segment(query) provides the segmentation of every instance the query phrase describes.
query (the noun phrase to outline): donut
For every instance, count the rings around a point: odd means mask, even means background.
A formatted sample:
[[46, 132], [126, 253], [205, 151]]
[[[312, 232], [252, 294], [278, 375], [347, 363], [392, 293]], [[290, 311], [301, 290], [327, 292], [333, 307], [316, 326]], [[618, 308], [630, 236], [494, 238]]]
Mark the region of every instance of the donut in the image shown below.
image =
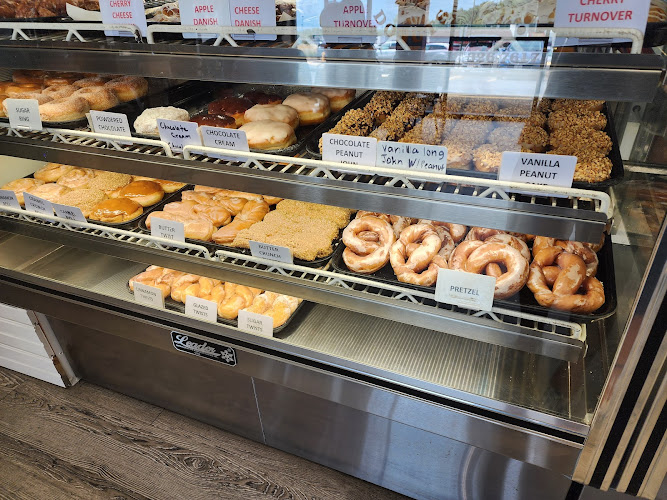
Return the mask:
[[473, 155], [470, 151], [470, 148], [457, 142], [450, 142], [444, 144], [447, 148], [447, 167], [452, 169], [465, 170], [470, 170], [472, 165]]
[[479, 240], [465, 240], [456, 247], [449, 259], [449, 268], [453, 270], [464, 270], [467, 259], [472, 252], [484, 244], [484, 242]]
[[239, 128], [246, 133], [249, 148], [254, 149], [273, 150], [286, 148], [296, 143], [296, 137], [293, 128], [286, 123], [267, 120], [262, 121], [256, 121], [247, 123]]
[[489, 237], [499, 234], [505, 234], [505, 231], [494, 229], [479, 227], [472, 227], [466, 236], [465, 240], [479, 240], [483, 241]]
[[512, 235], [508, 234], [497, 234], [489, 237], [484, 240], [485, 243], [499, 243], [508, 245], [513, 248], [519, 251], [524, 258], [528, 261], [530, 261], [530, 257], [531, 255], [527, 245], [524, 241]]
[[[185, 187], [185, 183], [175, 181], [158, 179], [145, 179], [150, 180], [159, 184], [162, 188], [165, 193], [173, 193]], [[133, 178], [134, 181], [139, 179]]]
[[70, 189], [64, 186], [59, 185], [55, 183], [44, 183], [46, 184], [36, 185], [30, 188], [26, 191], [33, 195], [46, 200], [53, 202], [58, 202], [61, 196], [70, 191]]
[[90, 87], [81, 88], [74, 92], [73, 96], [85, 99], [88, 103], [91, 110], [95, 110], [102, 111], [107, 110], [119, 104], [119, 99], [114, 91], [104, 86], [88, 86]]
[[110, 223], [114, 223], [125, 222], [139, 217], [143, 212], [143, 207], [137, 202], [128, 198], [119, 198], [115, 199], [108, 199], [104, 200], [95, 206], [88, 217], [90, 219]]
[[80, 97], [71, 96], [65, 98], [55, 99], [46, 103], [39, 105], [39, 112], [41, 120], [47, 122], [65, 122], [85, 118], [86, 113], [90, 110], [88, 102], [84, 99]]
[[215, 127], [236, 129], [238, 126], [236, 120], [230, 116], [226, 115], [218, 114], [211, 114], [201, 113], [190, 118], [190, 122], [196, 122], [200, 126], [208, 126]]
[[403, 231], [405, 229], [413, 223], [414, 219], [406, 217], [389, 215], [389, 221], [392, 225], [396, 238], [400, 237], [400, 235]]
[[12, 78], [13, 82], [19, 83], [23, 83], [38, 84], [41, 86], [44, 79], [44, 71], [40, 70], [14, 70], [12, 74]]
[[165, 119], [183, 121], [189, 120], [189, 114], [187, 110], [170, 106], [158, 107], [145, 109], [137, 118], [133, 124], [136, 132], [140, 134], [158, 136], [159, 132], [157, 119]]
[[20, 178], [12, 181], [2, 186], [0, 189], [5, 190], [13, 191], [15, 194], [20, 205], [24, 207], [24, 200], [23, 193], [28, 191], [30, 189], [44, 184], [44, 182], [38, 179], [30, 178]]
[[45, 86], [58, 85], [71, 85], [80, 78], [81, 75], [73, 73], [56, 73], [51, 75], [47, 74], [43, 80]]
[[14, 93], [29, 92], [40, 92], [45, 87], [40, 83], [15, 83], [6, 86], [4, 93], [11, 97]]
[[95, 207], [103, 200], [106, 198], [105, 193], [97, 189], [82, 188], [80, 189], [73, 189], [62, 195], [59, 199], [59, 203], [80, 208], [85, 218], [87, 218]]
[[449, 233], [455, 243], [459, 243], [466, 236], [468, 232], [468, 227], [464, 225], [445, 222], [436, 221], [428, 220], [420, 220], [419, 223], [425, 223], [430, 224], [436, 227], [444, 227]]
[[43, 167], [34, 173], [34, 178], [46, 182], [50, 183], [57, 182], [60, 178], [60, 177], [69, 172], [75, 168], [74, 166], [61, 164], [57, 163], [48, 163]]
[[[387, 264], [391, 248], [395, 241], [395, 235], [389, 222], [376, 217], [367, 216], [352, 220], [343, 232], [342, 239], [346, 247], [343, 253], [343, 259], [346, 266], [352, 271], [363, 274], [368, 274], [376, 272]], [[365, 232], [372, 232], [377, 234], [377, 242], [370, 242], [359, 238], [359, 234]]]
[[247, 110], [244, 115], [244, 120], [246, 123], [251, 122], [268, 120], [286, 123], [295, 130], [299, 125], [299, 115], [294, 108], [280, 104], [270, 104], [266, 105], [260, 104], [256, 104], [256, 105]]
[[300, 124], [303, 126], [318, 124], [323, 122], [330, 115], [331, 111], [328, 98], [325, 95], [311, 92], [312, 93], [294, 93], [287, 97], [282, 104], [292, 107], [298, 112]]
[[399, 281], [424, 286], [431, 286], [437, 281], [438, 266], [432, 262], [442, 245], [442, 241], [432, 226], [425, 224], [416, 224], [408, 227], [402, 232], [399, 238], [392, 246], [390, 252], [390, 263]]
[[51, 85], [43, 90], [42, 94], [51, 98], [52, 99], [58, 99], [68, 97], [72, 95], [78, 89], [72, 85]]
[[214, 115], [226, 115], [235, 119], [238, 126], [243, 125], [245, 112], [254, 105], [252, 101], [248, 99], [240, 97], [225, 97], [209, 103], [208, 108], [208, 113]]
[[273, 318], [273, 329], [282, 326], [296, 309], [301, 299], [284, 295], [280, 295], [273, 303], [269, 309], [262, 314]]
[[137, 202], [144, 207], [147, 207], [155, 204], [162, 200], [164, 196], [164, 191], [158, 182], [148, 181], [134, 181], [110, 194], [111, 198], [129, 198]]
[[490, 263], [502, 264], [506, 271], [501, 275], [496, 278], [496, 282], [494, 294], [494, 298], [501, 299], [509, 297], [517, 293], [527, 283], [529, 272], [529, 268], [528, 261], [523, 257], [519, 251], [505, 244], [499, 243], [484, 243], [472, 251], [469, 255], [465, 263], [464, 271], [478, 274], [482, 274]]
[[586, 274], [589, 276], [596, 277], [599, 261], [596, 253], [592, 249], [580, 242], [559, 240], [554, 244], [565, 251], [576, 255], [582, 258], [586, 265]]
[[95, 170], [84, 168], [73, 168], [73, 169], [64, 174], [58, 179], [57, 183], [72, 189], [77, 189], [87, 187], [90, 182], [95, 178]]
[[0, 94], [4, 95], [6, 92], [7, 88], [8, 88], [15, 85], [15, 82], [9, 81], [0, 81]]
[[112, 192], [129, 184], [132, 180], [132, 176], [127, 174], [103, 171], [96, 174], [94, 178], [89, 182], [88, 187], [98, 189], [103, 191], [108, 195]]
[[105, 83], [104, 86], [115, 92], [120, 102], [127, 102], [145, 96], [148, 92], [148, 82], [144, 77], [128, 76], [116, 78]]
[[330, 107], [332, 112], [337, 112], [349, 104], [356, 96], [356, 89], [322, 88], [312, 88], [312, 92], [318, 93], [324, 95], [329, 99]]
[[[49, 97], [39, 92], [27, 91], [29, 92], [13, 92], [7, 95], [7, 98], [18, 99], [32, 99], [37, 100], [39, 105], [47, 103], [53, 100]], [[6, 106], [3, 100], [3, 110], [6, 114], [7, 112]]]
[[258, 91], [249, 91], [242, 96], [255, 104], [263, 105], [282, 104], [283, 98], [275, 94], [269, 94], [264, 92]]
[[107, 81], [111, 80], [107, 77], [101, 76], [93, 76], [80, 79], [74, 82], [73, 85], [78, 88], [83, 88], [100, 86], [104, 86]]

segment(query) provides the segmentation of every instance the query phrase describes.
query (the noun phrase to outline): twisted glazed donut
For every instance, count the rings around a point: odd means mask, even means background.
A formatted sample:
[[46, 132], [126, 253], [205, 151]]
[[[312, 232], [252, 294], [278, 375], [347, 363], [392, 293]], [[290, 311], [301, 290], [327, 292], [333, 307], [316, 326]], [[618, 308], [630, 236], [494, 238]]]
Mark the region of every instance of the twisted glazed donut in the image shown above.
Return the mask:
[[539, 252], [545, 248], [555, 246], [556, 242], [556, 238], [551, 238], [540, 236], [536, 236], [533, 241], [532, 252], [533, 256], [537, 255]]
[[555, 244], [562, 248], [567, 252], [580, 256], [586, 264], [587, 271], [586, 272], [587, 276], [596, 277], [599, 261], [596, 253], [584, 244], [579, 242], [558, 240]]
[[506, 234], [505, 231], [495, 229], [479, 227], [473, 227], [466, 236], [465, 240], [479, 240], [483, 241], [492, 236], [500, 234]]
[[[394, 232], [388, 221], [372, 216], [362, 216], [351, 221], [343, 232], [342, 239], [346, 247], [343, 253], [343, 259], [347, 267], [352, 271], [364, 274], [369, 274], [377, 271], [386, 265], [389, 260], [390, 250], [395, 240]], [[359, 237], [359, 233], [365, 233], [372, 232], [377, 234], [378, 241], [370, 241]]]
[[448, 262], [455, 248], [455, 243], [454, 239], [448, 231], [444, 231], [444, 232], [438, 236], [441, 237], [441, 248], [431, 262], [439, 268], [448, 269], [449, 267]]
[[481, 274], [487, 267], [490, 263], [501, 263], [506, 270], [502, 275], [496, 278], [494, 298], [501, 299], [509, 297], [517, 293], [525, 285], [528, 278], [529, 268], [527, 260], [523, 257], [519, 251], [503, 243], [485, 243], [470, 253], [465, 264], [465, 271], [477, 274]]
[[465, 270], [466, 263], [469, 256], [473, 251], [482, 246], [485, 242], [478, 240], [466, 240], [459, 244], [451, 255], [449, 261], [449, 268], [453, 270]]
[[485, 243], [500, 243], [508, 245], [515, 249], [519, 251], [524, 258], [528, 261], [530, 261], [530, 251], [527, 245], [523, 240], [516, 237], [510, 234], [496, 234], [484, 240]]
[[369, 216], [378, 218], [391, 223], [391, 216], [387, 214], [376, 212], [372, 212], [361, 210], [360, 209], [357, 213], [355, 218], [369, 217]]
[[432, 225], [437, 228], [438, 227], [442, 227], [446, 229], [449, 233], [453, 239], [455, 243], [459, 243], [465, 237], [468, 232], [468, 227], [464, 225], [445, 222], [428, 220], [423, 219], [418, 222], [421, 223], [427, 223]]
[[390, 215], [389, 217], [395, 234], [396, 238], [399, 238], [402, 231], [412, 224], [414, 223], [414, 219], [406, 217]]
[[[390, 262], [399, 281], [424, 286], [431, 286], [437, 281], [438, 266], [432, 261], [442, 246], [442, 241], [431, 225], [423, 224], [418, 224], [407, 227], [401, 234], [399, 239], [392, 245], [390, 255]], [[419, 243], [419, 246], [408, 246], [413, 243]]]

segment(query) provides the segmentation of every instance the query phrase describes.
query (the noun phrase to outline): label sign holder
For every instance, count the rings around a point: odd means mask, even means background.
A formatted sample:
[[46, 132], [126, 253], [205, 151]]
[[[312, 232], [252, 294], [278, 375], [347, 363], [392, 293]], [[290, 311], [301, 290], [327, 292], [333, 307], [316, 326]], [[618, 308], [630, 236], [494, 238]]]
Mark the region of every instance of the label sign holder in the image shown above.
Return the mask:
[[249, 245], [252, 257], [255, 257], [284, 263], [293, 264], [293, 256], [290, 248], [249, 240]]
[[[228, 149], [249, 152], [249, 147], [245, 131], [234, 129], [221, 128], [221, 127], [203, 126], [199, 127], [204, 146], [217, 149]], [[206, 155], [230, 161], [245, 161], [245, 159], [241, 158], [218, 154], [207, 153]]]
[[277, 35], [251, 33], [252, 28], [271, 27], [276, 27], [276, 5], [274, 0], [227, 0], [229, 3], [229, 13], [231, 26], [236, 27], [248, 27], [249, 34], [233, 34], [232, 38], [236, 40], [255, 40], [272, 41], [277, 40]]
[[444, 146], [439, 146], [422, 144], [404, 143], [389, 141], [378, 141], [377, 145], [376, 162], [376, 166], [381, 167], [430, 172], [442, 174], [446, 174], [447, 155], [449, 150]]
[[10, 190], [0, 190], [0, 206], [12, 208], [17, 210], [21, 208], [17, 198], [15, 192]]
[[378, 141], [374, 138], [324, 133], [322, 136], [322, 159], [326, 161], [359, 165], [374, 166], [376, 162]]
[[185, 243], [184, 223], [156, 217], [151, 217], [151, 236], [167, 239], [172, 241], [175, 243]]
[[184, 147], [187, 145], [201, 146], [202, 144], [198, 129], [197, 123], [173, 120], [159, 119], [158, 117], [157, 121], [160, 139], [168, 144], [170, 148], [173, 152], [182, 152]]
[[248, 333], [255, 334], [267, 337], [273, 337], [273, 317], [251, 312], [241, 309], [238, 315], [238, 328], [243, 331]]
[[439, 269], [436, 283], [435, 296], [436, 301], [445, 303], [461, 307], [486, 311], [492, 311], [496, 280], [495, 277], [447, 269]]
[[[181, 25], [188, 26], [214, 27], [217, 26], [231, 26], [229, 6], [227, 0], [180, 0], [179, 5], [181, 21]], [[187, 32], [189, 33], [183, 33], [183, 38], [214, 39], [219, 35], [208, 33]]]
[[80, 222], [87, 222], [87, 221], [79, 207], [65, 205], [53, 203], [52, 205], [56, 215], [58, 217], [68, 220]]
[[[103, 24], [131, 24], [138, 27], [142, 36], [147, 36], [147, 23], [145, 13], [145, 9], [143, 0], [99, 0], [100, 8]], [[105, 36], [135, 36], [129, 31], [105, 30]]]
[[53, 214], [53, 207], [51, 202], [47, 200], [38, 197], [26, 192], [23, 193], [26, 211], [27, 210], [35, 213], [52, 216]]
[[[104, 134], [127, 137], [132, 137], [131, 131], [127, 116], [121, 113], [108, 112], [104, 111], [90, 110], [90, 123], [94, 132]], [[128, 145], [132, 144], [132, 142], [123, 142], [120, 144]]]
[[162, 294], [162, 290], [159, 288], [137, 282], [135, 282], [133, 286], [134, 297], [136, 302], [143, 305], [160, 309], [164, 309], [164, 298]]
[[19, 130], [28, 130], [41, 131], [43, 127], [39, 111], [39, 102], [35, 99], [15, 99], [7, 98], [3, 103], [7, 109], [7, 113], [9, 120], [10, 127]]
[[202, 321], [213, 323], [217, 323], [217, 303], [215, 302], [191, 295], [187, 295], [185, 302], [185, 315]]
[[502, 153], [501, 164], [498, 175], [498, 180], [505, 181], [554, 186], [559, 187], [571, 187], [576, 166], [577, 156], [571, 156], [535, 153], [512, 152], [506, 151]]

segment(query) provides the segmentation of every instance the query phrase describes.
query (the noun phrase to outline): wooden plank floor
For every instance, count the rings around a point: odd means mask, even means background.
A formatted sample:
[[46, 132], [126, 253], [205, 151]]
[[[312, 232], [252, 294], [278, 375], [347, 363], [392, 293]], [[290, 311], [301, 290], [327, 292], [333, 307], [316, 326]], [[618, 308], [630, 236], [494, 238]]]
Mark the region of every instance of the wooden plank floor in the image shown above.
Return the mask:
[[218, 499], [397, 499], [405, 497], [344, 474], [154, 406], [84, 382], [69, 389], [63, 389], [0, 367], [0, 499]]

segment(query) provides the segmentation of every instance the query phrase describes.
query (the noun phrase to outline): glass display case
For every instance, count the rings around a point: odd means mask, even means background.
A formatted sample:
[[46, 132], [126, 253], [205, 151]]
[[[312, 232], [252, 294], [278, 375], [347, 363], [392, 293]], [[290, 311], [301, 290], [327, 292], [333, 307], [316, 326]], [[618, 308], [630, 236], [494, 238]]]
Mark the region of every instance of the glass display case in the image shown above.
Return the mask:
[[[421, 5], [382, 6], [392, 23], [367, 13], [363, 27], [312, 20], [298, 4], [277, 6], [277, 25], [221, 26], [149, 22], [147, 27], [49, 19], [0, 22], [0, 60], [5, 118], [0, 119], [0, 302], [37, 311], [62, 349], [57, 363], [68, 365], [78, 377], [160, 405], [417, 498], [578, 498], [588, 487], [654, 498], [664, 476], [665, 342], [664, 338], [666, 165], [665, 60], [655, 29], [557, 28], [543, 22], [486, 21], [496, 13], [463, 8], [452, 26], [456, 5], [438, 12], [439, 23], [414, 20]], [[36, 116], [21, 100], [35, 102]]]

